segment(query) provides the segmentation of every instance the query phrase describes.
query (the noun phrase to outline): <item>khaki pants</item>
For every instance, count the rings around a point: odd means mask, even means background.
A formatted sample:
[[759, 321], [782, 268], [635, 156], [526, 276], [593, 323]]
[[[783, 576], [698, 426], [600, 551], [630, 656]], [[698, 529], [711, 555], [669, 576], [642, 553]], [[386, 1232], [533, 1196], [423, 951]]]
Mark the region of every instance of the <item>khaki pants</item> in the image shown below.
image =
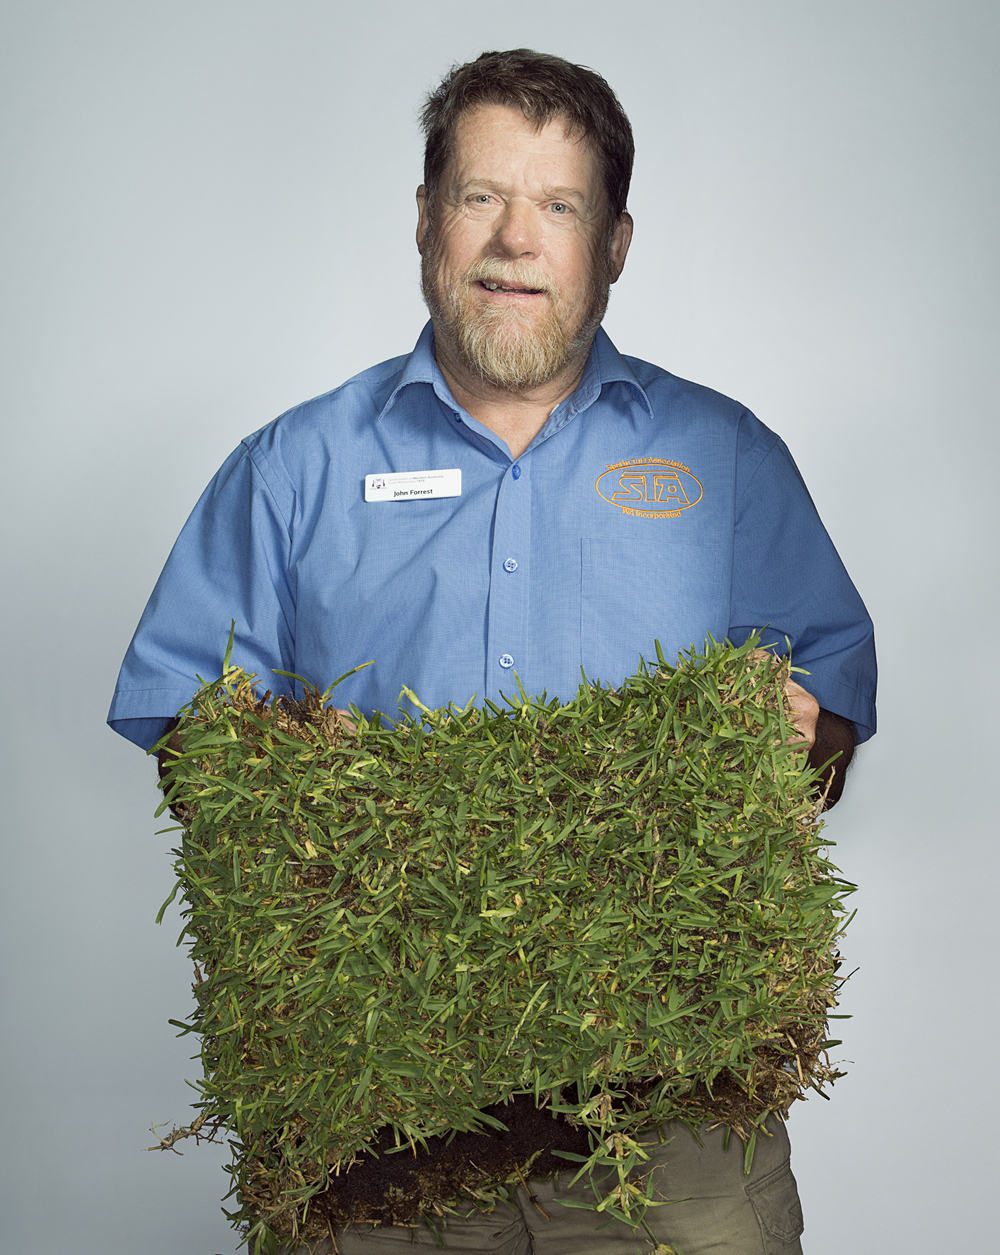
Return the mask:
[[[652, 1168], [655, 1197], [676, 1201], [647, 1210], [645, 1220], [659, 1244], [660, 1255], [801, 1255], [802, 1214], [789, 1161], [789, 1144], [783, 1123], [769, 1119], [770, 1138], [758, 1136], [751, 1174], [743, 1176], [743, 1146], [734, 1134], [724, 1151], [724, 1129], [702, 1130], [699, 1143], [683, 1125], [669, 1125], [660, 1130], [664, 1140], [654, 1147], [642, 1175]], [[598, 1230], [602, 1218], [587, 1210], [562, 1206], [559, 1200], [593, 1201], [593, 1191], [582, 1182], [569, 1189], [572, 1170], [551, 1181], [530, 1181], [531, 1196], [519, 1185], [514, 1204], [501, 1204], [489, 1212], [472, 1211], [468, 1216], [449, 1218], [439, 1237], [426, 1227], [355, 1225], [336, 1231], [338, 1255], [404, 1255], [415, 1248], [462, 1252], [472, 1255], [651, 1255], [655, 1249], [646, 1232], [615, 1223]], [[328, 1239], [281, 1255], [330, 1255], [334, 1248]]]

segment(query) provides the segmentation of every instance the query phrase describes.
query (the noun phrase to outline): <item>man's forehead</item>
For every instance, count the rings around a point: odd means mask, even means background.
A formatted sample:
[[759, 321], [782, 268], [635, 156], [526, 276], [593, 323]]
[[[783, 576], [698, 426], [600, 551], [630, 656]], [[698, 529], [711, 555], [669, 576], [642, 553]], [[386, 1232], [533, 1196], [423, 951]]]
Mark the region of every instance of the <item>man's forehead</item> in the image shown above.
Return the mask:
[[491, 102], [479, 102], [463, 109], [457, 115], [455, 122], [455, 132], [472, 124], [492, 127], [513, 126], [538, 134], [549, 126], [560, 130], [566, 139], [585, 139], [578, 124], [568, 113], [560, 111], [547, 116], [531, 117], [518, 106]]
[[475, 106], [461, 113], [456, 122], [448, 172], [452, 178], [479, 177], [488, 181], [490, 160], [522, 151], [524, 155], [566, 160], [579, 165], [579, 172], [570, 184], [553, 181], [551, 189], [554, 193], [576, 191], [582, 193], [588, 189], [577, 184], [589, 182], [596, 174], [596, 154], [588, 139], [568, 115], [561, 113], [542, 120], [527, 117], [516, 107], [488, 104]]
[[592, 153], [592, 148], [581, 128], [568, 114], [560, 112], [548, 117], [534, 118], [527, 116], [519, 107], [500, 104], [481, 103], [462, 110], [455, 122], [453, 152], [460, 144], [464, 144], [474, 137], [494, 136], [502, 134], [523, 136], [525, 141], [544, 133]]

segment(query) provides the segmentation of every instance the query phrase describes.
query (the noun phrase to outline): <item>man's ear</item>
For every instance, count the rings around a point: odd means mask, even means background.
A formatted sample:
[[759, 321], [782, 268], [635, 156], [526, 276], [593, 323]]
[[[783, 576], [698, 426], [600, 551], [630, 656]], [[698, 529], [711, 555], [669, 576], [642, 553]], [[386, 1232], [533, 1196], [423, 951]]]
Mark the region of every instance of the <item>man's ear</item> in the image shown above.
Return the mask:
[[418, 209], [418, 221], [416, 233], [416, 241], [418, 249], [422, 255], [424, 241], [429, 225], [428, 195], [426, 185], [421, 184], [417, 189], [416, 194]]
[[612, 234], [609, 252], [612, 274], [611, 283], [616, 282], [622, 272], [633, 234], [633, 220], [628, 212], [623, 212], [620, 216]]

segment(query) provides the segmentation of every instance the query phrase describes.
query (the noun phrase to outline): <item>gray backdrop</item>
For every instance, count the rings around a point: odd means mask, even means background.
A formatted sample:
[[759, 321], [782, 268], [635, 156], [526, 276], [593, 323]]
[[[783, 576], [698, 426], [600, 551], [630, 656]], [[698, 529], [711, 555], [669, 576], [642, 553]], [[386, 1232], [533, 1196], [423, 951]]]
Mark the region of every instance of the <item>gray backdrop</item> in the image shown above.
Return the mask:
[[157, 835], [153, 764], [103, 725], [118, 665], [160, 566], [197, 495], [231, 447], [283, 410], [412, 345], [423, 321], [412, 235], [420, 159], [415, 114], [420, 97], [450, 65], [489, 47], [534, 46], [598, 68], [618, 90], [636, 128], [635, 243], [606, 324], [620, 348], [740, 398], [787, 440], [876, 622], [882, 663], [881, 733], [863, 753], [829, 831], [845, 874], [861, 885], [846, 953], [853, 968], [841, 1056], [854, 1062], [832, 1098], [797, 1105], [790, 1127], [807, 1220], [807, 1255], [986, 1250], [993, 1247], [996, 992], [992, 917], [997, 870], [988, 765], [996, 762], [995, 517], [997, 259], [995, 130], [1000, 6], [971, 0], [687, 0], [336, 3], [331, 0], [15, 0], [3, 6], [5, 366], [5, 698], [3, 1082], [5, 1086], [0, 1248], [37, 1255], [229, 1255], [237, 1243], [220, 1211], [222, 1149], [143, 1155], [151, 1122], [187, 1121], [193, 1046], [166, 1023], [188, 1012], [190, 976], [174, 910], [159, 930], [153, 916], [171, 886], [167, 836]]

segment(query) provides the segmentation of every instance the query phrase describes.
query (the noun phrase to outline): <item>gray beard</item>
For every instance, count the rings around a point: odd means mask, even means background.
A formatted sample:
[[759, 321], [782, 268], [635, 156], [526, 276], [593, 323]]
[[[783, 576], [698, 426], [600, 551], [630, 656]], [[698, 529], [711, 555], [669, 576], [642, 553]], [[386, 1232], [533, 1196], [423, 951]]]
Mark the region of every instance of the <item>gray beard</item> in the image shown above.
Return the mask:
[[573, 360], [587, 353], [606, 310], [610, 289], [607, 253], [595, 261], [591, 276], [588, 306], [583, 320], [575, 335], [569, 336], [558, 311], [558, 294], [550, 292], [550, 308], [545, 319], [521, 319], [518, 310], [489, 306], [474, 308], [469, 294], [470, 276], [487, 277], [479, 272], [490, 267], [489, 261], [471, 269], [443, 291], [439, 282], [440, 256], [435, 241], [424, 251], [421, 268], [422, 290], [438, 337], [445, 338], [468, 369], [494, 388], [511, 392], [529, 391], [550, 381]]

